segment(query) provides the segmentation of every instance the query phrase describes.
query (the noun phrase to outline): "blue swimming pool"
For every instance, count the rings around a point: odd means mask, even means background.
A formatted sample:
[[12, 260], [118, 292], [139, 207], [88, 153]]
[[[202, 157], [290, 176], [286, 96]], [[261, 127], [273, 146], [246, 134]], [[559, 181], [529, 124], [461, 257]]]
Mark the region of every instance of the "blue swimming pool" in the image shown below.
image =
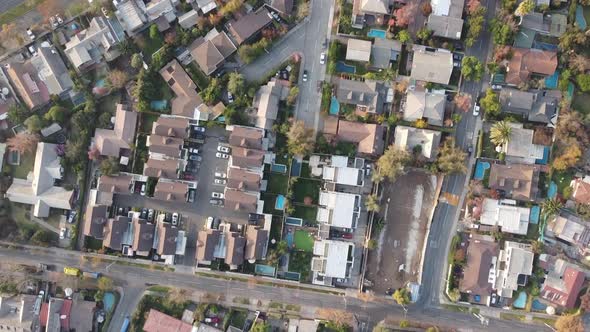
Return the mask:
[[330, 106], [329, 114], [332, 115], [338, 115], [339, 113], [340, 105], [336, 97], [334, 96], [332, 96]]
[[535, 160], [535, 163], [540, 165], [544, 165], [548, 164], [549, 156], [551, 148], [549, 146], [545, 146], [543, 152], [543, 157], [544, 158]]
[[549, 186], [547, 194], [548, 198], [552, 199], [553, 197], [554, 199], [557, 194], [557, 192], [558, 188], [556, 183], [552, 181]]
[[536, 205], [532, 207], [530, 211], [530, 217], [529, 219], [531, 224], [538, 224], [539, 219], [540, 215], [540, 207]]
[[275, 267], [267, 265], [260, 264], [256, 264], [255, 267], [255, 273], [261, 275], [270, 276], [274, 276], [275, 274]]
[[477, 180], [482, 180], [484, 179], [486, 170], [490, 168], [491, 167], [489, 162], [481, 161], [478, 160], [476, 166], [474, 174], [474, 179]]
[[576, 22], [580, 29], [585, 30], [587, 26], [587, 23], [585, 19], [584, 12], [584, 7], [580, 5], [578, 5], [576, 9], [576, 17], [575, 15]]
[[386, 31], [384, 30], [376, 29], [372, 29], [368, 32], [367, 36], [373, 38], [380, 38], [385, 39], [386, 37]]
[[513, 307], [520, 309], [524, 309], [526, 305], [527, 299], [527, 295], [525, 291], [521, 291], [518, 296], [516, 300], [514, 300], [513, 305]]
[[284, 210], [284, 207], [286, 199], [285, 196], [281, 195], [278, 195], [275, 202], [275, 209], [278, 210]]
[[549, 89], [557, 89], [558, 85], [559, 74], [559, 70], [556, 70], [552, 75], [545, 78], [545, 87]]
[[356, 67], [351, 65], [349, 65], [341, 61], [340, 61], [336, 63], [336, 71], [339, 72], [349, 73], [354, 74], [356, 71]]
[[532, 303], [532, 309], [535, 311], [545, 311], [547, 307], [548, 306], [537, 299], [534, 299]]
[[115, 302], [115, 296], [114, 294], [110, 292], [107, 292], [104, 294], [103, 301], [105, 311], [109, 312], [110, 311], [113, 309]]
[[158, 111], [163, 110], [167, 108], [168, 102], [167, 100], [153, 100], [155, 101], [151, 101], [150, 105], [153, 110], [157, 110]]
[[271, 171], [274, 172], [285, 174], [287, 171], [287, 166], [282, 164], [273, 164], [275, 163], [271, 164]]
[[299, 281], [300, 279], [300, 273], [298, 272], [285, 272], [283, 276], [286, 279], [290, 280]]
[[291, 217], [287, 217], [285, 220], [285, 224], [293, 226], [302, 226], [303, 222], [303, 219], [299, 218]]
[[293, 247], [294, 240], [294, 236], [293, 232], [288, 232], [285, 237], [287, 242], [288, 247], [291, 248]]
[[294, 158], [292, 159], [291, 170], [291, 176], [299, 177], [301, 174], [302, 163]]

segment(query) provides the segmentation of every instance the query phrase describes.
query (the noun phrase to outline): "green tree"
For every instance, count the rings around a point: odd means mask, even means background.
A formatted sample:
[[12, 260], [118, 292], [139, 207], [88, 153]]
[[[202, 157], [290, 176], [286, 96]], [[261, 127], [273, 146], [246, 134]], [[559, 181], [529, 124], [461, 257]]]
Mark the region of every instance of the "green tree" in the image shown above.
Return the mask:
[[249, 330], [252, 332], [270, 332], [271, 330], [271, 326], [266, 322], [260, 323], [262, 322], [256, 322], [252, 328]]
[[590, 74], [579, 74], [576, 76], [576, 80], [577, 84], [582, 91], [585, 92], [590, 92]]
[[493, 144], [497, 146], [502, 146], [510, 141], [511, 138], [512, 128], [508, 121], [503, 120], [501, 121], [495, 122], [492, 126], [490, 130], [490, 139]]
[[31, 111], [21, 105], [21, 104], [16, 103], [10, 106], [9, 106], [7, 114], [8, 114], [8, 118], [12, 124], [18, 124], [22, 123], [32, 114]]
[[221, 86], [220, 82], [218, 78], [214, 78], [210, 80], [209, 84], [206, 89], [203, 90], [202, 95], [203, 101], [208, 104], [212, 104], [220, 98], [221, 94]]
[[141, 68], [143, 64], [143, 60], [140, 54], [138, 53], [136, 53], [132, 55], [131, 60], [131, 66], [136, 69], [137, 69]]
[[381, 157], [377, 160], [376, 167], [376, 172], [374, 172], [374, 176], [373, 180], [379, 180], [379, 178], [387, 178], [390, 182], [395, 182], [396, 178], [403, 173], [405, 167], [411, 160], [411, 154], [406, 150], [400, 148], [393, 144], [387, 148], [387, 149]]
[[460, 291], [456, 288], [454, 288], [450, 290], [448, 296], [449, 294], [449, 299], [454, 302], [458, 302], [460, 298]]
[[24, 125], [26, 126], [28, 131], [31, 133], [36, 133], [40, 131], [42, 129], [44, 124], [42, 119], [36, 114], [33, 114], [24, 121]]
[[577, 25], [572, 27], [568, 27], [559, 39], [559, 49], [564, 50], [570, 50], [575, 52], [579, 51], [581, 45], [585, 45], [587, 40], [587, 36]]
[[419, 40], [424, 41], [428, 40], [431, 36], [433, 32], [433, 31], [429, 29], [426, 27], [422, 27], [422, 28], [418, 30], [416, 34], [416, 38]]
[[481, 33], [485, 22], [485, 16], [484, 18], [485, 11], [485, 7], [481, 7], [475, 11], [469, 15], [468, 14], [467, 21], [467, 31], [465, 39], [465, 44], [469, 47], [473, 46], [473, 45]]
[[266, 38], [262, 38], [262, 39], [255, 43], [250, 45], [246, 44], [242, 45], [238, 50], [238, 54], [241, 60], [246, 64], [250, 63], [265, 52], [266, 47], [268, 46], [269, 42]]
[[229, 74], [229, 78], [227, 87], [228, 91], [235, 95], [239, 95], [243, 92], [245, 83], [244, 78], [242, 74], [235, 72], [233, 72]]
[[302, 121], [297, 121], [292, 124], [287, 135], [287, 147], [290, 154], [296, 156], [305, 156], [312, 152], [314, 147], [315, 141], [315, 137], [313, 129], [305, 128], [305, 123]]
[[295, 105], [298, 96], [300, 91], [298, 86], [292, 86], [290, 89], [289, 94], [286, 101], [288, 105], [292, 106]]
[[498, 19], [493, 19], [491, 22], [491, 30], [494, 44], [499, 45], [511, 45], [514, 37], [514, 32], [509, 25], [502, 21]]
[[523, 0], [518, 6], [515, 12], [516, 17], [517, 16], [523, 16], [529, 13], [534, 10], [535, 6], [535, 4], [534, 0]]
[[160, 38], [160, 33], [156, 24], [152, 24], [149, 29], [149, 35], [150, 39], [154, 40]]
[[462, 63], [461, 73], [466, 80], [471, 81], [479, 81], [482, 77], [485, 69], [482, 63], [474, 56], [468, 56], [463, 58]]
[[395, 301], [399, 304], [402, 305], [406, 305], [410, 303], [410, 293], [408, 289], [404, 288], [399, 288], [394, 292], [392, 296]]
[[103, 175], [108, 175], [108, 176], [116, 174], [119, 172], [119, 163], [117, 159], [117, 158], [112, 157], [103, 160], [100, 165], [100, 170]]
[[50, 108], [48, 112], [44, 115], [44, 119], [48, 121], [55, 122], [59, 122], [57, 123], [63, 124], [68, 116], [68, 110], [65, 108], [58, 105], [55, 105]]
[[563, 203], [559, 200], [556, 198], [552, 198], [554, 199], [547, 199], [541, 203], [541, 214], [544, 219], [547, 219], [557, 214], [563, 207]]
[[398, 39], [402, 44], [411, 43], [412, 41], [410, 33], [406, 30], [402, 30], [398, 32], [398, 36], [397, 37]]
[[440, 172], [444, 174], [461, 173], [466, 173], [467, 169], [465, 162], [467, 155], [464, 151], [459, 148], [455, 146], [455, 142], [453, 138], [447, 138], [444, 143], [439, 152], [439, 155], [437, 161], [437, 166]]
[[44, 229], [40, 229], [35, 232], [31, 238], [32, 243], [36, 245], [43, 246], [47, 246], [52, 242], [53, 238], [53, 233], [50, 232]]
[[380, 208], [380, 201], [377, 195], [373, 194], [368, 196], [365, 202], [365, 205], [368, 211], [377, 212], [379, 212]]
[[100, 276], [98, 280], [98, 289], [104, 292], [112, 290], [114, 286], [114, 283], [112, 279], [108, 277], [104, 276]]
[[501, 107], [498, 96], [493, 90], [489, 88], [486, 92], [485, 96], [480, 100], [480, 104], [482, 108], [485, 112], [487, 116], [494, 117], [500, 114]]

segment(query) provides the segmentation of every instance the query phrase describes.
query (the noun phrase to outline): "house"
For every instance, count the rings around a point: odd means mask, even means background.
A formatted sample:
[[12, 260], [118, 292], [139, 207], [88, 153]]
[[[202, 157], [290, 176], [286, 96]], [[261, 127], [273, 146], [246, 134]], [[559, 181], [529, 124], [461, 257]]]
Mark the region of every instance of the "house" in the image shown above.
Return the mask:
[[133, 192], [133, 179], [130, 175], [126, 175], [110, 176], [102, 175], [99, 179], [97, 187], [98, 191], [107, 193], [120, 194], [128, 194]]
[[317, 212], [317, 221], [333, 227], [352, 229], [356, 228], [360, 216], [361, 206], [361, 196], [349, 193], [329, 191], [321, 191], [319, 197], [319, 206]]
[[464, 293], [468, 293], [470, 302], [475, 302], [487, 305], [494, 286], [496, 282], [496, 273], [497, 257], [499, 253], [499, 245], [493, 241], [493, 238], [484, 236], [475, 235], [468, 243], [466, 257], [466, 263], [463, 272], [463, 277], [459, 283], [459, 290]]
[[532, 12], [523, 16], [519, 24], [521, 28], [529, 29], [539, 34], [558, 38], [565, 33], [567, 26], [567, 16], [559, 13], [553, 13], [544, 15], [543, 13], [536, 12]]
[[187, 195], [189, 190], [189, 186], [185, 183], [179, 182], [165, 182], [161, 180], [156, 184], [153, 197], [156, 199], [161, 200], [172, 202], [187, 202]]
[[520, 287], [526, 286], [528, 277], [532, 275], [534, 255], [531, 244], [520, 243], [511, 241], [504, 241], [504, 249], [500, 250], [498, 257], [497, 271], [496, 278], [496, 282], [493, 289], [498, 291], [499, 296], [506, 298], [512, 298], [514, 292]]
[[366, 25], [384, 25], [386, 16], [390, 14], [390, 8], [394, 1], [386, 0], [353, 0], [352, 17], [351, 19], [353, 28], [362, 29]]
[[266, 150], [264, 139], [265, 133], [264, 129], [252, 127], [242, 126], [234, 126], [229, 138], [229, 143], [231, 146], [238, 147], [254, 149], [262, 150]]
[[269, 239], [269, 231], [257, 226], [252, 225], [248, 225], [246, 229], [246, 244], [244, 258], [252, 263], [256, 260], [265, 259], [267, 252], [267, 247]]
[[208, 32], [207, 35], [201, 38], [197, 38], [189, 47], [192, 58], [206, 75], [210, 75], [222, 66], [225, 60], [238, 49], [224, 31], [219, 32], [214, 28]]
[[119, 51], [115, 46], [123, 40], [125, 34], [119, 34], [113, 30], [113, 26], [107, 22], [109, 20], [102, 16], [97, 16], [92, 19], [88, 28], [79, 32], [75, 35], [66, 43], [64, 51], [75, 68], [79, 70], [87, 69], [91, 66], [101, 62], [103, 56], [109, 61], [114, 59], [120, 55]]
[[561, 243], [565, 243], [578, 249], [579, 252], [583, 255], [587, 255], [590, 251], [590, 229], [587, 224], [587, 221], [576, 215], [562, 211], [559, 215], [555, 216], [548, 221], [545, 230], [545, 239], [549, 242], [554, 242], [558, 239]]
[[264, 163], [265, 152], [261, 150], [252, 149], [237, 147], [233, 147], [231, 151], [231, 158], [229, 163], [230, 167], [235, 167], [254, 170], [260, 170]]
[[488, 198], [484, 198], [483, 205], [480, 221], [482, 225], [496, 226], [500, 227], [502, 232], [522, 235], [526, 235], [527, 233], [530, 216], [530, 209], [525, 207], [520, 207], [516, 206], [516, 202], [511, 200], [499, 200]]
[[63, 168], [56, 150], [57, 146], [54, 144], [39, 142], [37, 146], [33, 170], [27, 175], [27, 179], [14, 178], [12, 184], [6, 192], [6, 197], [12, 202], [24, 204], [33, 205], [33, 216], [42, 218], [48, 217], [51, 208], [69, 210], [72, 208], [71, 203], [73, 195], [73, 190], [67, 190], [59, 186], [55, 186], [55, 182], [61, 180], [63, 176]]
[[160, 19], [168, 23], [170, 23], [176, 19], [176, 13], [175, 6], [178, 1], [174, 0], [151, 0], [145, 4], [145, 11], [150, 21], [156, 21]]
[[391, 61], [397, 61], [400, 54], [402, 50], [402, 44], [397, 40], [382, 38], [376, 38], [373, 43], [371, 51], [371, 66], [375, 68], [383, 69], [387, 69], [391, 67]]
[[[196, 119], [198, 108], [204, 103], [196, 90], [196, 85], [177, 60], [174, 59], [162, 68], [159, 72], [162, 77], [167, 83], [175, 95], [171, 102], [171, 111], [172, 115], [189, 119]], [[172, 121], [183, 121], [183, 119], [176, 119]], [[173, 119], [161, 117], [157, 120], [164, 119]], [[187, 119], [185, 123], [189, 123]], [[186, 131], [187, 125], [184, 130]]]
[[[338, 79], [337, 82], [336, 99], [342, 104], [355, 105], [356, 111], [361, 113], [380, 114], [384, 112], [384, 105], [394, 100], [386, 100], [389, 90], [384, 83], [371, 80], [360, 81], [344, 79]], [[391, 96], [393, 96], [393, 91], [391, 91]]]
[[178, 17], [178, 24], [183, 28], [188, 30], [189, 29], [196, 25], [199, 18], [199, 14], [196, 10], [192, 9], [191, 10]]
[[144, 163], [143, 175], [150, 177], [169, 179], [176, 179], [179, 177], [179, 173], [184, 170], [184, 161], [181, 159], [157, 159], [149, 158], [145, 164]]
[[269, 6], [273, 9], [284, 15], [290, 16], [292, 13], [294, 2], [293, 0], [270, 0], [270, 2]]
[[227, 182], [226, 187], [232, 189], [256, 192], [260, 191], [261, 187], [261, 174], [253, 172], [243, 169], [234, 167], [230, 167], [228, 170]]
[[406, 97], [402, 99], [403, 119], [407, 121], [415, 121], [419, 119], [426, 119], [429, 124], [437, 126], [443, 126], [445, 109], [446, 97], [444, 91], [436, 91], [432, 92], [414, 89], [415, 90], [408, 90]]
[[335, 240], [324, 240], [314, 241], [313, 253], [314, 257], [312, 258], [311, 267], [313, 274], [313, 283], [329, 286], [333, 286], [333, 279], [345, 279], [350, 277], [350, 272], [354, 263], [354, 243]]
[[114, 2], [114, 4], [116, 9], [115, 14], [122, 26], [129, 35], [132, 36], [136, 33], [146, 24], [148, 20], [144, 11], [140, 9], [135, 0], [121, 0]]
[[158, 120], [153, 123], [152, 134], [156, 135], [181, 138], [184, 139], [188, 138], [189, 134], [189, 120], [185, 118], [173, 117], [159, 117]]
[[334, 185], [356, 186], [354, 187], [363, 186], [364, 182], [364, 170], [363, 172], [364, 160], [361, 158], [350, 158], [347, 156], [343, 156], [333, 155], [328, 157], [327, 160], [322, 160], [321, 155], [311, 155], [309, 162], [311, 173], [315, 176], [321, 176], [323, 181], [328, 185], [336, 186]]
[[31, 58], [31, 62], [36, 71], [39, 78], [46, 86], [50, 95], [65, 96], [73, 87], [73, 83], [66, 67], [58, 52], [52, 47], [40, 47], [35, 55]]
[[136, 255], [141, 256], [149, 256], [153, 246], [154, 240], [155, 225], [152, 223], [148, 223], [146, 220], [134, 217], [132, 221], [133, 225], [133, 241], [131, 246]]
[[108, 217], [108, 205], [99, 205], [87, 204], [86, 211], [84, 215], [84, 219], [83, 234], [97, 239], [102, 239], [104, 235], [104, 226], [107, 221]]
[[428, 18], [427, 25], [428, 29], [433, 31], [433, 35], [439, 37], [457, 40], [461, 39], [461, 34], [463, 26], [463, 22], [462, 17], [464, 4], [464, 0], [435, 0], [431, 2], [432, 12]]
[[[41, 331], [70, 331], [75, 326], [79, 328], [80, 326], [75, 322], [71, 322], [72, 318], [72, 312], [74, 308], [74, 303], [72, 299], [49, 298], [48, 302], [41, 302], [39, 317], [39, 324], [41, 328]], [[84, 320], [88, 320], [88, 316], [86, 316]], [[96, 303], [92, 302], [93, 306]], [[76, 312], [78, 315], [79, 311]]]
[[208, 13], [217, 8], [217, 4], [215, 0], [196, 0], [196, 3], [198, 7], [203, 14], [204, 15]]
[[[544, 300], [559, 307], [567, 309], [574, 309], [576, 301], [585, 281], [585, 272], [575, 265], [561, 259], [548, 261], [549, 266], [545, 269], [547, 273], [545, 280], [541, 287], [540, 293], [540, 297]], [[546, 256], [539, 259], [545, 260]]]
[[26, 104], [28, 108], [33, 109], [40, 107], [48, 103], [50, 99], [50, 95], [48, 87], [44, 81], [39, 76], [37, 71], [30, 60], [23, 63], [13, 61], [6, 66], [6, 71], [10, 79], [15, 90], [19, 95], [22, 101]]
[[233, 189], [225, 188], [225, 208], [236, 211], [243, 211], [251, 213], [257, 212], [257, 209], [259, 193], [249, 193]]
[[581, 204], [590, 204], [590, 176], [586, 176], [583, 178], [577, 178], [571, 181], [570, 186], [572, 189], [572, 198], [576, 203]]
[[413, 58], [412, 63], [411, 78], [416, 80], [441, 84], [449, 84], [453, 68], [453, 56], [451, 52], [445, 49], [439, 49], [418, 45], [413, 45]]
[[184, 141], [182, 138], [169, 137], [165, 136], [155, 135], [148, 135], [147, 138], [146, 144], [149, 148], [150, 156], [158, 159], [173, 158], [180, 158]]
[[114, 129], [104, 129], [100, 128], [96, 129], [94, 139], [94, 146], [102, 156], [115, 157], [120, 159], [121, 164], [127, 164], [130, 156], [131, 156], [131, 146], [134, 142], [137, 124], [138, 112], [128, 111], [125, 106], [121, 104], [117, 104], [116, 107]]
[[212, 229], [208, 229], [206, 230], [202, 230], [197, 233], [196, 259], [199, 264], [210, 265], [214, 258], [215, 247], [218, 243], [221, 237], [222, 233], [220, 230]]
[[545, 91], [522, 91], [517, 89], [505, 87], [500, 92], [499, 99], [502, 106], [502, 110], [510, 113], [519, 114], [527, 117], [529, 121], [556, 125], [557, 110], [559, 99], [551, 94], [549, 94]]
[[363, 40], [350, 38], [347, 40], [346, 60], [362, 62], [369, 62], [371, 58], [371, 53], [372, 45], [370, 41]]
[[523, 123], [507, 123], [511, 127], [510, 138], [507, 143], [502, 146], [502, 152], [504, 152], [506, 156], [506, 161], [510, 163], [515, 163], [534, 164], [536, 160], [544, 158], [544, 146], [533, 144], [534, 131], [531, 129], [525, 129]]
[[441, 132], [427, 129], [422, 129], [406, 126], [401, 126], [397, 125], [395, 129], [394, 140], [394, 144], [398, 147], [413, 152], [416, 146], [420, 146], [420, 152], [422, 156], [428, 160], [434, 160], [437, 156], [441, 138]]
[[537, 198], [539, 175], [539, 167], [535, 165], [519, 164], [512, 164], [506, 165], [493, 163], [490, 168], [489, 185], [490, 188], [496, 190], [503, 191], [506, 196], [515, 200], [526, 201], [533, 201]]
[[225, 232], [226, 234], [225, 238], [226, 242], [226, 254], [224, 262], [231, 267], [229, 268], [235, 270], [239, 265], [243, 264], [244, 260], [245, 249], [246, 243], [246, 238], [239, 234], [235, 232]]
[[35, 314], [38, 298], [36, 295], [28, 295], [22, 294], [12, 297], [4, 296], [0, 296], [0, 326], [2, 326], [4, 331], [17, 331], [28, 332], [35, 331], [33, 323], [36, 319]]
[[272, 23], [272, 19], [268, 10], [264, 6], [262, 9], [256, 12], [252, 12], [246, 15], [241, 17], [237, 20], [234, 19], [227, 24], [229, 32], [238, 45], [239, 45], [252, 40], [256, 36], [258, 32]]
[[148, 332], [167, 332], [171, 331], [178, 332], [193, 332], [193, 326], [180, 320], [160, 312], [154, 309], [150, 309], [146, 320], [143, 326], [143, 331]]
[[358, 144], [357, 153], [369, 155], [380, 155], [383, 153], [384, 145], [383, 137], [384, 133], [384, 127], [377, 124], [353, 122], [349, 121], [339, 121], [337, 132], [337, 140]]
[[122, 248], [124, 235], [127, 231], [132, 220], [131, 218], [124, 216], [117, 216], [114, 218], [109, 218], [105, 224], [103, 242], [103, 246], [111, 249], [119, 252]]
[[177, 246], [177, 241], [179, 234], [178, 228], [174, 227], [169, 223], [159, 222], [157, 228], [157, 232], [156, 241], [154, 246], [158, 255], [163, 256], [174, 256], [176, 252]]
[[271, 130], [274, 123], [277, 118], [279, 110], [279, 102], [286, 99], [289, 93], [288, 87], [282, 84], [277, 80], [273, 78], [267, 84], [260, 87], [254, 97], [252, 107], [257, 110], [255, 124], [256, 127]]
[[506, 71], [505, 82], [509, 85], [517, 86], [521, 84], [529, 81], [532, 75], [539, 76], [548, 76], [553, 75], [557, 67], [558, 60], [557, 57], [557, 53], [553, 51], [546, 51], [532, 48], [528, 49], [512, 47], [511, 49], [512, 57], [508, 61]]

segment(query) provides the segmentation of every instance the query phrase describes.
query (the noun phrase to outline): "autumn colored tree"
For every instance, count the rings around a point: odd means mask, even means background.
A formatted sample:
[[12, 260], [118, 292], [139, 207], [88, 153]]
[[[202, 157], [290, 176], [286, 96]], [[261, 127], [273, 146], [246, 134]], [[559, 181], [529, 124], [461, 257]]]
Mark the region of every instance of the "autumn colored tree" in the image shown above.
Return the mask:
[[575, 72], [583, 73], [584, 72], [590, 69], [590, 59], [585, 56], [581, 54], [574, 54], [570, 56], [569, 61], [569, 68]]
[[305, 128], [305, 123], [302, 121], [297, 121], [292, 124], [287, 135], [287, 145], [289, 153], [296, 156], [305, 156], [312, 152], [314, 147], [315, 141], [315, 137], [313, 129]]
[[373, 181], [378, 182], [384, 178], [386, 178], [393, 183], [399, 175], [403, 174], [404, 168], [411, 160], [411, 154], [406, 150], [392, 144], [387, 149], [381, 157], [377, 161], [376, 166], [376, 170], [373, 174]]
[[590, 292], [587, 291], [585, 294], [580, 297], [581, 302], [580, 307], [582, 309], [586, 311], [590, 311]]
[[462, 111], [465, 112], [469, 112], [471, 109], [472, 103], [471, 105], [472, 101], [471, 95], [464, 93], [457, 93], [454, 98], [454, 102], [456, 107]]
[[13, 137], [7, 139], [7, 145], [10, 151], [17, 151], [21, 153], [33, 152], [37, 145], [39, 138], [37, 134], [30, 133], [23, 131], [17, 134]]
[[110, 86], [115, 89], [120, 89], [124, 88], [129, 78], [127, 73], [123, 71], [115, 69], [115, 70], [110, 71], [107, 77], [107, 81], [109, 85]]
[[405, 27], [414, 22], [416, 11], [418, 4], [415, 2], [410, 2], [401, 8], [394, 11], [394, 15], [396, 20], [396, 25], [400, 27]]
[[100, 157], [100, 152], [95, 146], [88, 151], [88, 159], [91, 160], [98, 160]]
[[377, 212], [379, 212], [380, 208], [379, 199], [377, 196], [378, 195], [373, 194], [368, 196], [366, 202], [365, 200], [365, 205], [368, 211]]
[[173, 45], [176, 41], [176, 34], [173, 32], [169, 32], [167, 33], [166, 33], [164, 38], [164, 42], [169, 45]]
[[455, 140], [452, 138], [447, 138], [443, 145], [440, 149], [438, 158], [436, 162], [438, 169], [442, 174], [465, 173], [467, 169], [465, 162], [467, 155], [463, 150], [455, 146]]
[[421, 129], [426, 128], [428, 126], [428, 122], [424, 119], [420, 118], [421, 119], [417, 119], [414, 123], [414, 126]]
[[559, 317], [555, 323], [555, 327], [558, 332], [584, 332], [584, 325], [580, 314], [564, 314]]
[[222, 16], [221, 16], [218, 14], [212, 14], [208, 16], [209, 20], [209, 24], [213, 26], [216, 26], [221, 22]]
[[529, 13], [534, 10], [535, 6], [535, 1], [533, 0], [523, 0], [518, 6], [515, 12], [516, 17], [517, 16], [523, 16]]
[[555, 170], [561, 171], [565, 170], [570, 167], [572, 167], [576, 165], [580, 159], [582, 155], [582, 151], [579, 145], [572, 141], [559, 156], [554, 159], [552, 166]]
[[432, 4], [431, 6], [430, 2], [424, 2], [423, 4], [422, 2], [421, 9], [424, 16], [429, 16], [432, 12]]
[[581, 144], [583, 148], [588, 148], [590, 145], [590, 140], [589, 131], [580, 113], [569, 109], [566, 105], [562, 106], [560, 114], [555, 133], [559, 146], [567, 146], [572, 139]]
[[494, 50], [494, 57], [493, 57], [495, 62], [498, 63], [509, 58], [510, 58], [511, 52], [511, 48], [508, 46], [503, 45], [505, 46], [496, 46]]
[[466, 5], [466, 9], [468, 14], [471, 15], [477, 12], [482, 6], [481, 7], [481, 2], [478, 0], [468, 0], [467, 4]]
[[404, 288], [400, 288], [396, 290], [392, 296], [395, 301], [399, 304], [402, 305], [406, 305], [410, 303], [410, 292], [408, 289]]

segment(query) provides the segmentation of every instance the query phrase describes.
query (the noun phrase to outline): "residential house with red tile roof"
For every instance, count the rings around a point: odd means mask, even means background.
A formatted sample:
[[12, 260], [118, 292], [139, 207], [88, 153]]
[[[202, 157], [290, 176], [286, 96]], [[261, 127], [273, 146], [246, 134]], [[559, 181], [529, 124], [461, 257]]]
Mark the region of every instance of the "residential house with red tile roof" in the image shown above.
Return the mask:
[[554, 74], [558, 63], [557, 52], [540, 50], [531, 48], [529, 49], [512, 47], [511, 50], [512, 56], [508, 62], [506, 69], [507, 73], [506, 74], [505, 81], [507, 84], [517, 86], [530, 80], [531, 76], [535, 75], [542, 76], [549, 76]]
[[226, 59], [237, 50], [236, 46], [234, 44], [224, 31], [219, 32], [214, 28], [208, 32], [206, 36], [195, 39], [189, 47], [189, 49], [193, 59], [202, 71], [207, 75], [211, 75], [222, 66]]
[[576, 203], [583, 204], [590, 204], [590, 176], [587, 176], [583, 178], [577, 178], [573, 180], [570, 184], [572, 191], [572, 198]]
[[337, 137], [338, 140], [358, 144], [357, 153], [367, 155], [379, 155], [383, 153], [384, 147], [384, 142], [383, 138], [384, 132], [384, 127], [380, 125], [375, 124], [345, 121], [340, 120], [338, 124]]
[[94, 147], [97, 149], [101, 156], [116, 157], [128, 157], [125, 159], [121, 158], [121, 163], [125, 165], [124, 160], [128, 161], [131, 153], [131, 144], [133, 144], [135, 137], [138, 113], [132, 111], [128, 111], [123, 104], [117, 104], [115, 114], [115, 122], [114, 129], [104, 129], [100, 128], [96, 129], [94, 137]]
[[[541, 288], [540, 295], [541, 298], [553, 304], [563, 308], [570, 309], [574, 308], [576, 301], [585, 281], [585, 273], [578, 267], [561, 259], [556, 259], [553, 263], [549, 262], [548, 274]], [[543, 260], [546, 256], [542, 258]]]
[[143, 327], [143, 331], [148, 332], [193, 332], [193, 326], [180, 320], [165, 314], [154, 309], [150, 309], [148, 316], [145, 322]]
[[173, 202], [186, 202], [188, 193], [189, 187], [186, 183], [178, 182], [165, 182], [160, 180], [156, 185], [154, 192], [153, 198], [155, 199]]
[[197, 114], [198, 108], [204, 103], [196, 90], [197, 86], [190, 77], [177, 60], [173, 60], [162, 68], [159, 72], [164, 80], [173, 91], [175, 95], [171, 102], [171, 114], [177, 116], [193, 119], [197, 118]]

